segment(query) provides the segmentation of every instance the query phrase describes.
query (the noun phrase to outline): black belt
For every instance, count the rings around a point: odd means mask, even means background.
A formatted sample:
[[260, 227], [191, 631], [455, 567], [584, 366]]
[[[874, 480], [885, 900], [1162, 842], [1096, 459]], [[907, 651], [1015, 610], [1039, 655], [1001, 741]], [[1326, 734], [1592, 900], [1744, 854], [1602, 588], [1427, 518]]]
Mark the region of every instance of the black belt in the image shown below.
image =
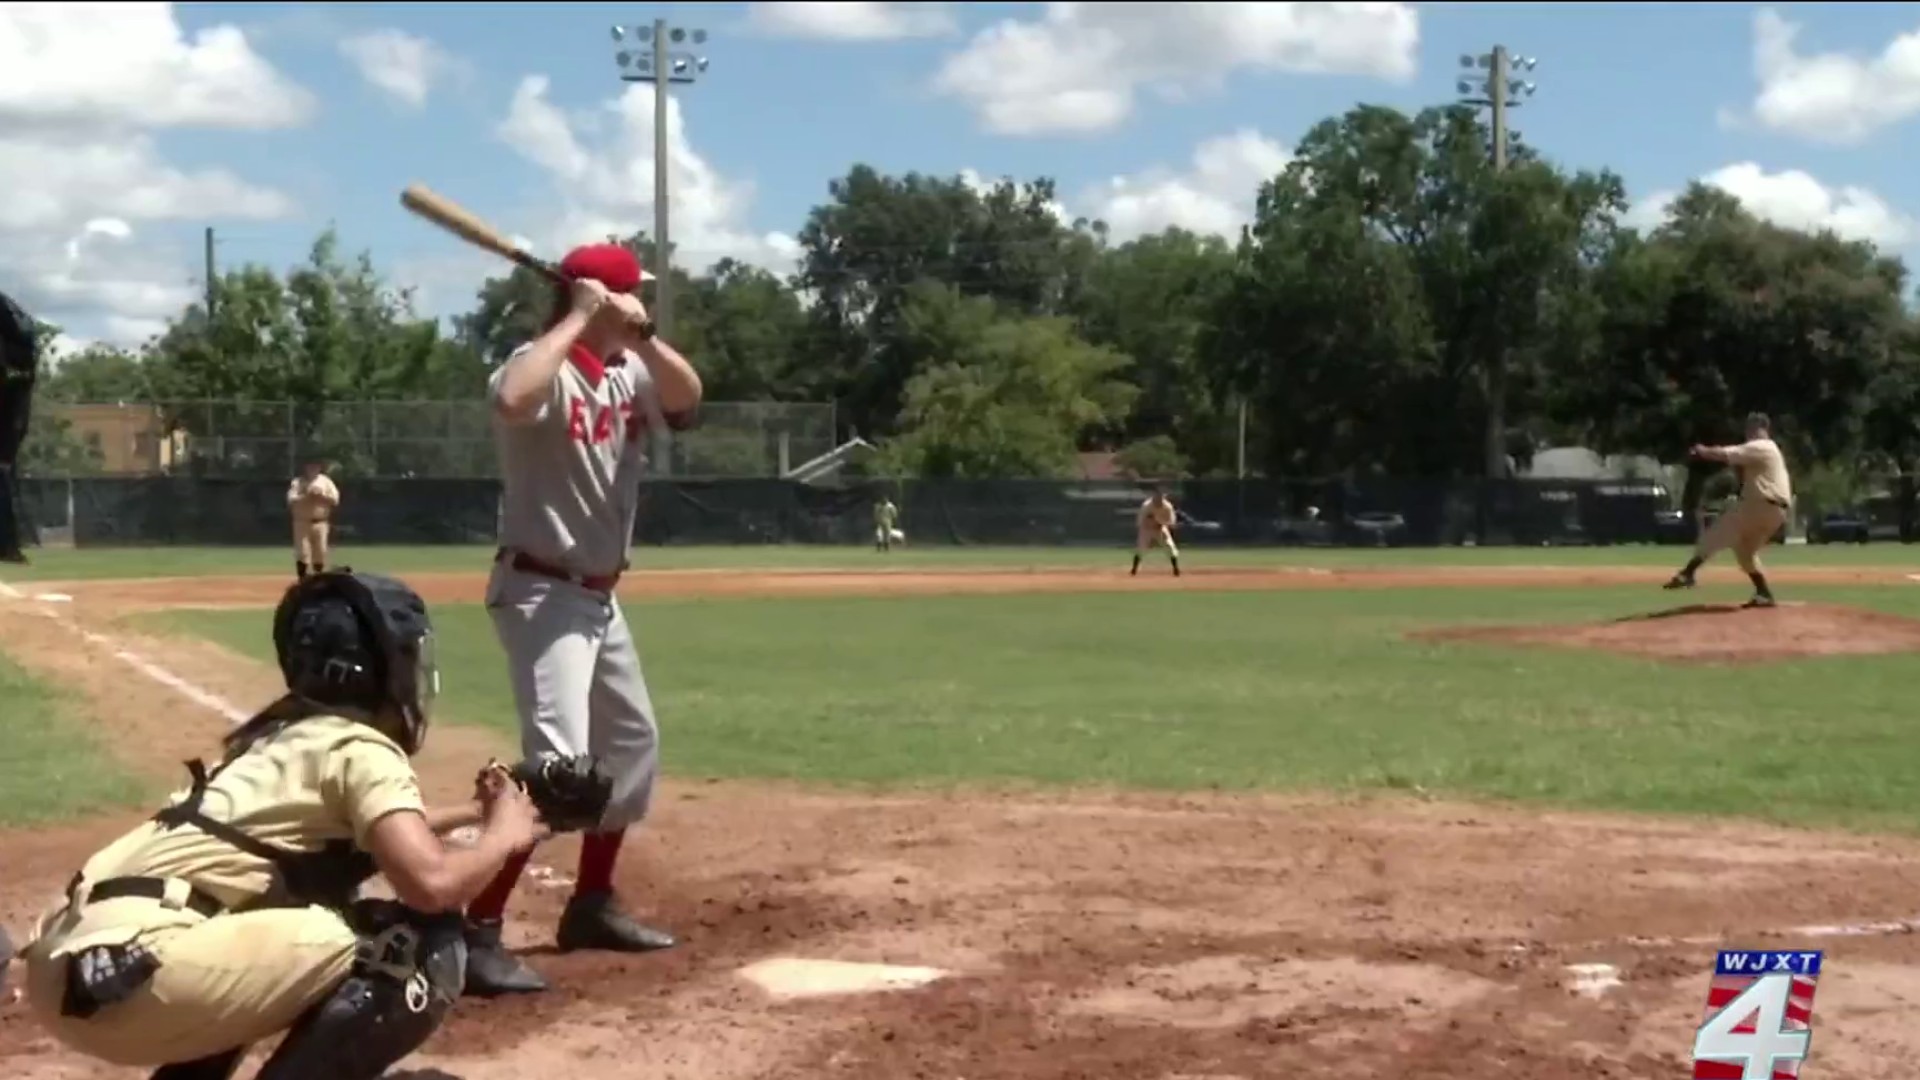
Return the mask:
[[1767, 499], [1769, 503], [1777, 508], [1784, 510], [1790, 510], [1790, 502], [1781, 500]]
[[[120, 877], [105, 880], [94, 885], [87, 895], [85, 903], [92, 904], [118, 899], [137, 898], [161, 901], [168, 897], [168, 879], [151, 877]], [[227, 909], [225, 904], [196, 887], [191, 887], [184, 907], [209, 918], [223, 914]]]

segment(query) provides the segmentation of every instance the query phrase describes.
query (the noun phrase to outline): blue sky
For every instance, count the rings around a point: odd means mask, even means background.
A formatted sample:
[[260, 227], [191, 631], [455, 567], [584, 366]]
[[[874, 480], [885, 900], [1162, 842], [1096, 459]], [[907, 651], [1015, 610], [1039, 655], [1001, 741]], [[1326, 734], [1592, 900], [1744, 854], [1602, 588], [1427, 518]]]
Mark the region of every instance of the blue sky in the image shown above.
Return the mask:
[[1068, 212], [1108, 218], [1124, 234], [1178, 224], [1229, 232], [1245, 215], [1257, 184], [1311, 124], [1364, 100], [1411, 109], [1452, 99], [1459, 56], [1500, 44], [1537, 59], [1537, 93], [1514, 117], [1526, 140], [1567, 166], [1616, 168], [1650, 221], [1662, 194], [1707, 177], [1787, 225], [1829, 225], [1911, 256], [1920, 250], [1920, 177], [1911, 166], [1920, 128], [1920, 8], [1909, 4], [931, 5], [825, 3], [796, 5], [154, 5], [107, 20], [81, 4], [0, 8], [0, 189], [30, 189], [13, 213], [0, 206], [0, 285], [80, 339], [137, 340], [198, 284], [201, 228], [213, 225], [222, 262], [292, 263], [329, 222], [440, 313], [460, 310], [492, 264], [399, 209], [398, 191], [415, 179], [440, 189], [548, 253], [606, 227], [651, 227], [649, 98], [618, 81], [608, 26], [658, 15], [709, 31], [707, 78], [676, 91], [675, 240], [698, 263], [729, 255], [781, 267], [807, 211], [855, 161], [892, 171], [1055, 177]]

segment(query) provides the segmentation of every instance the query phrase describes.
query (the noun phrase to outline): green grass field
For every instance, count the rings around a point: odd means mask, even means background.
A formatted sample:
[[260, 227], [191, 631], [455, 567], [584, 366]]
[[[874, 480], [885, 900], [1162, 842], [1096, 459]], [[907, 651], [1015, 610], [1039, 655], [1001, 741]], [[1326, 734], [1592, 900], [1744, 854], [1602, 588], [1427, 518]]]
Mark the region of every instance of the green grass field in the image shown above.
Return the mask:
[[0, 778], [0, 825], [34, 825], [97, 810], [138, 804], [152, 792], [110, 756], [90, 734], [80, 705], [65, 693], [28, 675], [4, 655], [0, 655]]
[[[1237, 592], [630, 602], [629, 608], [666, 730], [667, 769], [679, 776], [772, 777], [864, 785], [1081, 785], [1173, 789], [1406, 790], [1628, 810], [1737, 815], [1788, 823], [1913, 831], [1920, 779], [1908, 760], [1913, 660], [1906, 657], [1833, 658], [1737, 669], [1682, 667], [1598, 654], [1410, 642], [1408, 631], [1442, 625], [1605, 618], [1655, 609], [1667, 599], [1646, 589]], [[492, 630], [477, 605], [437, 608], [449, 718], [511, 729], [511, 701]], [[263, 660], [271, 653], [260, 611], [149, 616], [163, 629], [206, 636]], [[1884, 588], [1796, 591], [1794, 599], [1826, 599], [1920, 617], [1920, 592]], [[1742, 598], [1730, 585], [1697, 598]]]
[[[709, 569], [1052, 568], [1107, 567], [1125, 563], [1129, 550], [1125, 537], [1110, 548], [908, 547], [883, 556], [861, 546], [657, 547], [635, 549], [633, 563], [639, 569]], [[1669, 567], [1685, 560], [1684, 547], [1640, 545], [1589, 548], [1259, 549], [1210, 548], [1188, 543], [1185, 560], [1192, 566], [1358, 566], [1639, 565]], [[63, 580], [239, 574], [285, 574], [291, 572], [291, 554], [278, 547], [35, 550], [29, 566], [0, 566], [0, 581]], [[336, 550], [336, 563], [397, 572], [485, 570], [494, 554], [491, 547], [463, 546], [418, 547], [348, 546]], [[1776, 547], [1767, 557], [1780, 565], [1920, 566], [1920, 547], [1892, 544]]]

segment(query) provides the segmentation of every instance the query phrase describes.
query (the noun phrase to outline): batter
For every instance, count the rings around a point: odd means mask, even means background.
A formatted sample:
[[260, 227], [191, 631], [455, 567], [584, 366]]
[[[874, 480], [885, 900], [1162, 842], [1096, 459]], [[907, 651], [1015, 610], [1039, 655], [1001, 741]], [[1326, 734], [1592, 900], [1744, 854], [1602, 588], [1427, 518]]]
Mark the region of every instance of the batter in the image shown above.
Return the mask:
[[1667, 589], [1691, 588], [1696, 584], [1695, 575], [1701, 566], [1717, 553], [1731, 548], [1741, 569], [1747, 574], [1756, 591], [1746, 607], [1773, 607], [1777, 603], [1761, 567], [1760, 552], [1789, 520], [1792, 503], [1791, 483], [1783, 455], [1770, 433], [1770, 420], [1764, 413], [1750, 413], [1745, 425], [1746, 441], [1737, 445], [1720, 447], [1694, 446], [1690, 452], [1694, 458], [1728, 464], [1738, 471], [1742, 485], [1736, 504], [1721, 514], [1697, 542], [1693, 556], [1663, 587]]
[[1130, 574], [1137, 576], [1144, 554], [1156, 547], [1164, 546], [1168, 553], [1174, 576], [1180, 576], [1179, 550], [1172, 536], [1176, 515], [1174, 506], [1161, 488], [1156, 487], [1150, 497], [1142, 503], [1136, 515], [1136, 546]]
[[[49, 1034], [79, 1053], [116, 1065], [155, 1068], [153, 1080], [228, 1080], [252, 1046], [285, 1035], [257, 1075], [260, 1080], [374, 1080], [428, 1039], [460, 995], [465, 952], [458, 911], [516, 850], [531, 850], [537, 834], [533, 802], [511, 783], [483, 787], [472, 805], [427, 811], [410, 757], [422, 747], [438, 685], [429, 615], [418, 595], [392, 579], [338, 572], [311, 576], [290, 588], [275, 613], [273, 636], [288, 692], [227, 737], [225, 758], [211, 770], [192, 762], [193, 783], [162, 810], [86, 860], [23, 952], [29, 1006]], [[377, 868], [399, 900], [358, 900], [357, 889]], [[463, 849], [442, 845], [440, 833], [483, 824], [478, 840]]]
[[317, 460], [303, 463], [301, 475], [293, 479], [288, 491], [287, 499], [293, 530], [297, 578], [304, 579], [310, 571], [317, 573], [326, 570], [329, 555], [330, 523], [341, 502], [341, 495], [336, 485], [325, 473], [325, 463]]
[[[583, 836], [575, 889], [557, 927], [559, 948], [641, 952], [672, 947], [672, 935], [640, 924], [623, 912], [613, 896], [613, 871], [626, 831], [646, 816], [658, 768], [658, 731], [638, 652], [614, 589], [626, 565], [651, 430], [688, 428], [702, 396], [701, 380], [682, 355], [660, 339], [634, 291], [643, 278], [635, 255], [614, 244], [573, 250], [559, 265], [568, 282], [547, 332], [514, 353], [490, 381], [502, 482], [501, 545], [487, 589], [486, 603], [508, 660], [525, 753], [594, 754], [615, 783], [601, 826]], [[495, 883], [468, 907], [468, 993], [486, 995], [544, 990], [547, 982], [501, 944], [504, 909], [528, 861], [524, 855], [507, 863]]]

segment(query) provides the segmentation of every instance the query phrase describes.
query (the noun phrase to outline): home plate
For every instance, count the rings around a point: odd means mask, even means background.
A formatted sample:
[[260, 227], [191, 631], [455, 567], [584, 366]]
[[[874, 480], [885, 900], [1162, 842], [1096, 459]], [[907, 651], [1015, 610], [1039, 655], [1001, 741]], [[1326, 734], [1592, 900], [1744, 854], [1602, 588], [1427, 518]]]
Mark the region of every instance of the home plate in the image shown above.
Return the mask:
[[43, 602], [50, 603], [71, 603], [73, 599], [70, 595], [59, 593], [43, 593], [35, 595], [35, 598]]
[[1608, 990], [1623, 985], [1618, 977], [1618, 969], [1611, 965], [1602, 963], [1568, 964], [1567, 969], [1574, 977], [1571, 989], [1578, 995], [1596, 999], [1604, 996]]
[[786, 999], [902, 990], [926, 985], [952, 973], [937, 968], [903, 966], [792, 958], [772, 958], [741, 968], [738, 973], [777, 999]]

